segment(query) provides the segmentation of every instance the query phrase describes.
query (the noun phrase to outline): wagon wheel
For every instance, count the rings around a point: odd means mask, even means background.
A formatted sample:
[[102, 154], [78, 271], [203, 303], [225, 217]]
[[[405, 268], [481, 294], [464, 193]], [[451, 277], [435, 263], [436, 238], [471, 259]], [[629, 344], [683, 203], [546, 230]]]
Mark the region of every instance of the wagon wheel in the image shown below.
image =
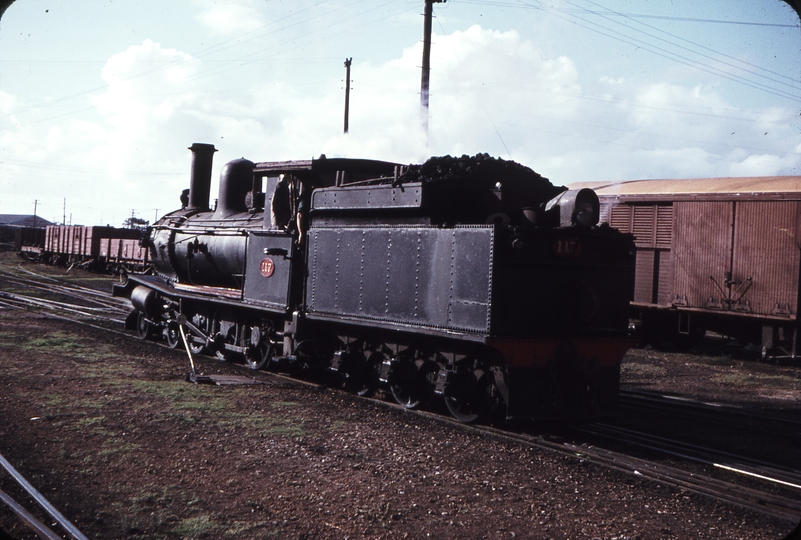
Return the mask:
[[482, 406], [482, 394], [486, 389], [486, 381], [482, 372], [471, 370], [467, 372], [462, 371], [460, 376], [456, 380], [451, 392], [445, 396], [445, 402], [446, 406], [453, 418], [463, 423], [473, 423], [481, 416]]
[[374, 353], [369, 356], [364, 370], [360, 388], [355, 390], [356, 394], [363, 397], [369, 397], [374, 395], [380, 386], [380, 373], [381, 367], [384, 357], [382, 353]]
[[460, 397], [446, 397], [445, 402], [446, 406], [453, 418], [463, 423], [473, 423], [478, 419], [479, 415], [474, 403], [467, 397], [462, 396]]
[[167, 325], [164, 334], [165, 339], [167, 344], [169, 348], [174, 349], [178, 347], [182, 343], [182, 339], [180, 333], [178, 325], [175, 321], [170, 321]]
[[246, 365], [253, 370], [257, 370], [266, 369], [271, 362], [274, 352], [274, 347], [265, 339], [256, 346], [251, 346], [246, 349], [244, 356]]
[[345, 387], [348, 391], [363, 397], [369, 397], [375, 394], [379, 387], [380, 383], [380, 371], [381, 365], [384, 359], [384, 355], [378, 352], [371, 352], [366, 356], [360, 353], [359, 361], [349, 369], [345, 381]]
[[502, 422], [506, 414], [505, 403], [499, 390], [494, 381], [492, 370], [487, 371], [479, 368], [471, 372], [461, 379], [461, 384], [454, 389], [454, 393], [445, 397], [445, 403], [452, 416], [457, 420], [464, 423], [472, 423], [480, 418], [490, 422]]
[[407, 409], [418, 409], [426, 405], [434, 395], [438, 366], [432, 362], [418, 360], [414, 362], [401, 362], [393, 373], [393, 377], [390, 381], [390, 390], [396, 402]]
[[145, 315], [142, 311], [137, 311], [136, 328], [137, 332], [137, 336], [141, 339], [146, 340], [150, 340], [154, 339], [156, 333], [156, 329], [154, 325], [146, 319]]

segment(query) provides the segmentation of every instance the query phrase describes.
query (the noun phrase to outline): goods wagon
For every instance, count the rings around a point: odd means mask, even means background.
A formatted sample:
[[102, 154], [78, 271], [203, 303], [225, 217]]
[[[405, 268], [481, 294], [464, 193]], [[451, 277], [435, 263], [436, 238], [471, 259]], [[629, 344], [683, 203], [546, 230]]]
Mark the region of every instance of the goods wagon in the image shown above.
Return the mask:
[[636, 269], [631, 313], [641, 321], [644, 337], [653, 341], [671, 340], [677, 343], [691, 343], [709, 330], [762, 346], [762, 356], [786, 354], [796, 357], [798, 330], [799, 276], [801, 264], [801, 177], [744, 177], [673, 180], [639, 180], [614, 183], [594, 183], [575, 185], [570, 187], [592, 187], [599, 196], [601, 219], [620, 231], [633, 233], [636, 245]]

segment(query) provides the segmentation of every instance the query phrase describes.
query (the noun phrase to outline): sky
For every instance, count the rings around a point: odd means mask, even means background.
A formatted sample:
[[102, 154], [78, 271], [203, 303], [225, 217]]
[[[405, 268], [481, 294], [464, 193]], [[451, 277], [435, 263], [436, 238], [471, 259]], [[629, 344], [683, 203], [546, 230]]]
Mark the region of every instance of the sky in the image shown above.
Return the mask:
[[[314, 158], [321, 155], [419, 163], [432, 156], [486, 153], [525, 164], [557, 184], [654, 178], [801, 175], [801, 31], [797, 14], [781, 0], [453, 0], [434, 4], [429, 129], [424, 131], [419, 110], [424, 0], [135, 0], [16, 0], [0, 18], [0, 214], [36, 214], [57, 223], [119, 226], [130, 216], [151, 221], [178, 207], [181, 190], [188, 187], [192, 142], [215, 144], [212, 197], [216, 197], [218, 172], [227, 161], [242, 157], [256, 162]], [[349, 132], [344, 135], [345, 59], [352, 57]]]

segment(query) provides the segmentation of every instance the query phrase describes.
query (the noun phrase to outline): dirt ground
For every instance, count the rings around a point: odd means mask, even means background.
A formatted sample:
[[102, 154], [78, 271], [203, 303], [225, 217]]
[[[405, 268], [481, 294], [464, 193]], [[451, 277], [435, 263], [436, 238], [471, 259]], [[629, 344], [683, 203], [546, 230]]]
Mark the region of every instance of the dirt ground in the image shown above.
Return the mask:
[[[364, 402], [338, 390], [292, 381], [204, 358], [199, 360], [203, 372], [254, 375], [260, 384], [243, 386], [192, 385], [184, 380], [189, 365], [185, 355], [150, 342], [43, 317], [38, 313], [0, 308], [0, 452], [89, 538], [327, 539], [370, 538], [697, 539], [778, 539], [786, 536], [797, 523], [757, 514], [570, 457], [480, 435], [377, 402]], [[760, 364], [725, 354], [697, 357], [638, 349], [629, 354], [623, 366], [624, 385], [786, 409], [801, 408], [801, 370], [797, 365]], [[36, 538], [4, 508], [0, 512], [0, 538]], [[8, 475], [0, 473], [0, 488], [33, 508]]]

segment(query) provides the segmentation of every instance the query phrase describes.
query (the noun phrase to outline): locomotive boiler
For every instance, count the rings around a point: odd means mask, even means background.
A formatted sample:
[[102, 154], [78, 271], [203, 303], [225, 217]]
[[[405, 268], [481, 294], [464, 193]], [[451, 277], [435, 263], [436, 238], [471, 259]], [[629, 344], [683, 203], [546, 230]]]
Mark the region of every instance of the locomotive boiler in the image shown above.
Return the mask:
[[629, 345], [627, 308], [633, 284], [633, 238], [598, 222], [599, 200], [591, 188], [572, 191], [554, 185], [527, 167], [485, 155], [433, 158], [421, 165], [403, 165], [373, 160], [333, 159], [256, 163], [243, 159], [231, 161], [222, 169], [217, 207], [209, 205], [213, 145], [194, 144], [191, 182], [180, 209], [166, 215], [153, 226], [145, 242], [157, 271], [152, 276], [134, 275], [114, 287], [114, 295], [130, 298], [134, 308], [129, 323], [142, 338], [165, 338], [170, 346], [178, 346], [182, 324], [194, 352], [205, 350], [226, 360], [242, 360], [251, 368], [283, 367], [330, 372], [349, 390], [367, 396], [382, 388], [406, 408], [419, 408], [440, 396], [455, 419], [467, 422], [482, 418], [557, 418], [585, 420], [611, 415], [617, 402], [620, 362]]

